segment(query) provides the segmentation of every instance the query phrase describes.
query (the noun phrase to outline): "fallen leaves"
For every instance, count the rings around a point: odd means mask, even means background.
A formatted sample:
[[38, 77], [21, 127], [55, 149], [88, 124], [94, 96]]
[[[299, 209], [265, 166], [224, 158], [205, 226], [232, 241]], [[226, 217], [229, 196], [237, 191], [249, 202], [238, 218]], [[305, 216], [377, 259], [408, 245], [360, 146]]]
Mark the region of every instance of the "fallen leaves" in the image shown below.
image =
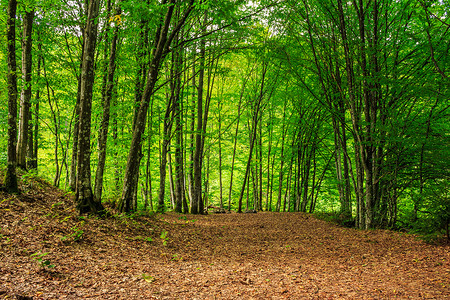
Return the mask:
[[[339, 227], [300, 213], [217, 214], [196, 216], [171, 213], [158, 216], [119, 216], [103, 219], [92, 217], [81, 218], [76, 215], [72, 200], [48, 185], [42, 189], [18, 196], [0, 195], [0, 298], [11, 298], [19, 295], [36, 299], [79, 298], [110, 299], [288, 299], [311, 298], [329, 299], [382, 298], [449, 298], [450, 288], [449, 247], [428, 245], [412, 236], [383, 230], [361, 231]], [[43, 268], [32, 258], [33, 253], [42, 253]], [[55, 267], [47, 271], [45, 260]]]

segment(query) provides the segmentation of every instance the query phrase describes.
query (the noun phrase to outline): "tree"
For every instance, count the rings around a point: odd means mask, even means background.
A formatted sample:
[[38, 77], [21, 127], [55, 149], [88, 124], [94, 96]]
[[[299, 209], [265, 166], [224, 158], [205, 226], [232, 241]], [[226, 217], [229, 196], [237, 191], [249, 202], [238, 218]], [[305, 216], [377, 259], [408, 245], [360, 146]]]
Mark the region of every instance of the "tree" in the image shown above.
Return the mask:
[[5, 187], [8, 192], [13, 193], [18, 192], [18, 187], [16, 171], [17, 160], [16, 159], [17, 127], [17, 85], [16, 62], [15, 33], [15, 27], [17, 4], [17, 0], [9, 0], [7, 12], [7, 57], [8, 73], [7, 77], [8, 91], [8, 135], [7, 168], [5, 176]]
[[91, 122], [92, 95], [94, 78], [94, 59], [97, 37], [98, 18], [100, 0], [90, 0], [88, 3], [87, 17], [85, 29], [85, 38], [82, 63], [80, 86], [80, 105], [79, 128], [77, 155], [77, 184], [76, 193], [77, 207], [80, 213], [101, 213], [104, 209], [99, 199], [95, 199], [92, 189], [91, 182], [90, 158]]
[[106, 151], [110, 118], [110, 108], [113, 95], [114, 80], [116, 65], [116, 58], [117, 46], [119, 35], [120, 23], [116, 19], [121, 16], [121, 10], [120, 5], [118, 5], [115, 12], [112, 20], [116, 20], [116, 25], [114, 29], [113, 35], [110, 47], [109, 62], [108, 64], [106, 77], [104, 83], [102, 98], [103, 113], [100, 131], [98, 138], [98, 161], [95, 179], [94, 194], [96, 201], [101, 201], [103, 188], [103, 180], [106, 157]]
[[[191, 201], [191, 214], [203, 214], [202, 185], [202, 167], [203, 141], [204, 137], [203, 124], [204, 120], [203, 109], [204, 78], [205, 72], [206, 41], [203, 38], [200, 42], [199, 65], [198, 77], [197, 92], [197, 124], [195, 136], [195, 150], [193, 159], [194, 189]], [[207, 18], [206, 11], [204, 17], [203, 24], [206, 24]]]
[[146, 122], [147, 112], [149, 105], [150, 98], [154, 91], [154, 89], [162, 62], [170, 51], [170, 46], [175, 36], [181, 29], [194, 7], [194, 1], [192, 0], [187, 4], [183, 15], [177, 23], [173, 27], [172, 31], [170, 31], [175, 2], [174, 0], [170, 0], [167, 7], [166, 14], [161, 23], [157, 31], [154, 44], [154, 48], [152, 54], [145, 86], [136, 116], [136, 122], [134, 127], [132, 140], [128, 156], [124, 179], [122, 196], [119, 202], [119, 210], [123, 212], [127, 212], [131, 211], [131, 202], [135, 188], [137, 185], [137, 180], [136, 175], [139, 169], [139, 152], [141, 148], [142, 136], [146, 126]]
[[20, 105], [18, 134], [17, 151], [17, 163], [20, 168], [25, 169], [27, 168], [27, 152], [28, 140], [29, 124], [31, 100], [32, 91], [31, 86], [32, 56], [32, 28], [34, 16], [34, 10], [30, 10], [25, 13], [23, 25], [22, 54], [22, 90], [20, 98]]

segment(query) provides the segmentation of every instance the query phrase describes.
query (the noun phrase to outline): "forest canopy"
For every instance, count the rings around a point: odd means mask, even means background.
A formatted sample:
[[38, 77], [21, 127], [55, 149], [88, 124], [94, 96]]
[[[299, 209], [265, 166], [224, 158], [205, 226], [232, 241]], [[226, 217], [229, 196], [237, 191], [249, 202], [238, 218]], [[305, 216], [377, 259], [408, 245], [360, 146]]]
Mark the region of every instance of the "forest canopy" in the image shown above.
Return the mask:
[[406, 228], [434, 234], [449, 233], [450, 211], [450, 109], [450, 4], [448, 0], [428, 1], [356, 0], [350, 1], [304, 0], [300, 1], [192, 0], [187, 1], [85, 0], [31, 1], [2, 0], [0, 15], [1, 43], [0, 106], [0, 163], [6, 167], [4, 189], [17, 193], [17, 168], [48, 179], [56, 186], [74, 193], [79, 213], [103, 213], [106, 202], [125, 214], [140, 210], [167, 211], [198, 214], [207, 211], [292, 211], [334, 213], [341, 222], [360, 228]]

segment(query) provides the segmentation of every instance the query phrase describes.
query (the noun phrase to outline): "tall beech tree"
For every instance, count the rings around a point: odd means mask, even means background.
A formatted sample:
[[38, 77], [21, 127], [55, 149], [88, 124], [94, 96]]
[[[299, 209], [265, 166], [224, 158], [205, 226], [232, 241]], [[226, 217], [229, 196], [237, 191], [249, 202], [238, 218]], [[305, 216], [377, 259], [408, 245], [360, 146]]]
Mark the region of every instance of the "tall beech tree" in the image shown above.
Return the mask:
[[[180, 48], [173, 52], [172, 53], [171, 88], [173, 91], [173, 113], [175, 120], [175, 174], [175, 211], [188, 213], [188, 208], [184, 204], [186, 200], [184, 188], [184, 171], [183, 164], [184, 166], [183, 149], [183, 130], [182, 89], [182, 82], [183, 54], [182, 48]], [[180, 41], [180, 36], [183, 33], [176, 35], [176, 42]]]
[[[204, 82], [205, 70], [206, 42], [204, 38], [200, 42], [199, 65], [197, 89], [197, 118], [195, 138], [195, 150], [193, 158], [193, 171], [194, 175], [193, 179], [194, 181], [193, 188], [194, 186], [191, 202], [191, 213], [196, 214], [203, 213], [202, 184], [202, 153], [203, 155], [202, 141], [204, 137], [203, 130], [204, 117], [203, 112]], [[203, 23], [205, 26], [207, 17], [205, 12]]]
[[[86, 26], [80, 22], [81, 40], [81, 53], [79, 57], [79, 66], [77, 74], [77, 94], [75, 106], [74, 110], [75, 114], [75, 122], [73, 128], [72, 154], [71, 161], [71, 165], [69, 181], [69, 189], [76, 192], [77, 184], [77, 169], [78, 149], [80, 122], [80, 110], [81, 88], [81, 71], [83, 68], [83, 60], [85, 48], [85, 44], [86, 40], [85, 33]], [[81, 20], [83, 16], [87, 15], [88, 5], [83, 6], [78, 7], [79, 20]], [[67, 42], [68, 51], [70, 48]]]
[[96, 200], [101, 202], [102, 196], [104, 171], [106, 160], [106, 151], [110, 118], [110, 109], [113, 95], [114, 81], [116, 66], [116, 54], [120, 28], [121, 24], [117, 20], [120, 16], [122, 11], [119, 2], [111, 20], [107, 20], [110, 22], [116, 20], [110, 47], [109, 57], [106, 76], [103, 84], [102, 101], [103, 110], [102, 119], [98, 140], [98, 161], [95, 178], [94, 195]]
[[192, 0], [184, 6], [184, 11], [182, 17], [175, 23], [172, 19], [175, 5], [179, 3], [174, 0], [169, 0], [168, 3], [165, 16], [163, 17], [155, 36], [154, 46], [151, 57], [145, 86], [136, 116], [136, 122], [134, 127], [132, 140], [128, 156], [124, 179], [122, 196], [119, 202], [119, 211], [126, 212], [132, 211], [131, 202], [135, 188], [137, 185], [137, 179], [136, 175], [139, 171], [139, 152], [141, 148], [142, 136], [146, 126], [146, 122], [147, 112], [151, 95], [153, 94], [155, 85], [157, 81], [162, 62], [170, 51], [170, 46], [177, 33], [180, 31], [186, 20], [194, 8], [194, 1]]
[[94, 197], [91, 184], [90, 148], [91, 132], [91, 117], [92, 99], [95, 69], [94, 68], [96, 44], [97, 40], [98, 18], [100, 0], [89, 0], [87, 4], [88, 5], [85, 32], [85, 36], [82, 64], [80, 83], [80, 104], [79, 127], [77, 154], [77, 180], [76, 193], [77, 207], [80, 213], [98, 213], [104, 210], [103, 206], [99, 200]]
[[[38, 159], [39, 137], [39, 113], [40, 91], [39, 87], [36, 91], [35, 96], [34, 102], [35, 102], [33, 113], [30, 109], [29, 114], [29, 124], [28, 135], [27, 158], [27, 170], [37, 169], [38, 165]], [[38, 53], [36, 72], [36, 76], [39, 80], [41, 73], [41, 66], [42, 56]], [[41, 45], [38, 39], [38, 51], [41, 52]]]
[[[162, 123], [163, 123], [162, 140], [161, 144], [160, 163], [160, 185], [158, 195], [158, 201], [157, 212], [163, 212], [166, 210], [165, 205], [166, 178], [167, 161], [167, 157], [169, 154], [169, 145], [171, 138], [172, 127], [174, 122], [174, 113], [173, 109], [175, 100], [176, 102], [175, 96], [176, 92], [172, 85], [172, 87], [166, 98], [166, 107]], [[169, 168], [169, 179], [171, 180], [171, 172]], [[173, 182], [171, 181], [170, 185], [173, 189]], [[171, 197], [174, 195], [171, 193]], [[171, 165], [168, 166], [171, 167]]]
[[16, 20], [17, 2], [16, 0], [9, 0], [7, 11], [7, 59], [8, 71], [7, 75], [8, 93], [8, 132], [7, 155], [7, 170], [5, 176], [5, 187], [8, 192], [18, 192], [18, 187], [16, 170], [17, 162], [16, 150], [17, 136], [17, 88], [16, 51], [15, 42], [16, 28], [15, 24]]
[[28, 136], [30, 112], [32, 89], [31, 85], [32, 57], [32, 32], [33, 22], [35, 11], [32, 9], [25, 13], [23, 25], [22, 52], [22, 89], [20, 97], [19, 123], [18, 130], [17, 155], [17, 163], [20, 168], [25, 169], [27, 168], [27, 156]]

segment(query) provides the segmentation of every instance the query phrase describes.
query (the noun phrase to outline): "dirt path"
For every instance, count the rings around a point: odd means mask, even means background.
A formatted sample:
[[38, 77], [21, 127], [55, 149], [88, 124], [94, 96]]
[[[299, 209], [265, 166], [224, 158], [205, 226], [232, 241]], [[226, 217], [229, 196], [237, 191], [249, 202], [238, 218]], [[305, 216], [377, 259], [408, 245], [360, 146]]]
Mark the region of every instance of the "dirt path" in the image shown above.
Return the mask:
[[[339, 227], [300, 213], [214, 214], [203, 216], [187, 216], [170, 213], [154, 217], [79, 218], [74, 211], [73, 204], [56, 190], [46, 190], [15, 197], [0, 194], [0, 299], [13, 299], [18, 296], [26, 296], [35, 299], [396, 299], [450, 299], [450, 261], [449, 247], [428, 245], [409, 235], [386, 231], [361, 231]], [[55, 268], [44, 267], [30, 255], [35, 253], [49, 253], [41, 257]]]

